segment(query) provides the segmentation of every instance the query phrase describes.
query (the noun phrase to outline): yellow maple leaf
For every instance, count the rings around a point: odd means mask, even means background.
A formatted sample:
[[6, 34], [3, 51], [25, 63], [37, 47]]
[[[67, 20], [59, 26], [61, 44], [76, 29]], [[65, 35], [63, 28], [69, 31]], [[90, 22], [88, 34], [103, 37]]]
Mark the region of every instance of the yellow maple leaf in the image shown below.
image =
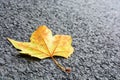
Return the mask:
[[42, 59], [49, 57], [51, 57], [56, 64], [64, 71], [70, 72], [69, 71], [69, 69], [66, 69], [55, 60], [53, 56], [60, 56], [66, 58], [67, 58], [72, 54], [74, 50], [72, 46], [71, 47], [72, 40], [71, 36], [67, 35], [57, 35], [53, 36], [51, 30], [49, 29], [44, 25], [39, 27], [38, 28], [38, 29], [32, 33], [31, 37], [30, 38], [30, 42], [22, 42], [16, 41], [12, 39], [8, 38], [8, 39], [14, 46], [16, 48], [20, 50], [21, 50], [20, 53], [29, 55], [37, 58]]

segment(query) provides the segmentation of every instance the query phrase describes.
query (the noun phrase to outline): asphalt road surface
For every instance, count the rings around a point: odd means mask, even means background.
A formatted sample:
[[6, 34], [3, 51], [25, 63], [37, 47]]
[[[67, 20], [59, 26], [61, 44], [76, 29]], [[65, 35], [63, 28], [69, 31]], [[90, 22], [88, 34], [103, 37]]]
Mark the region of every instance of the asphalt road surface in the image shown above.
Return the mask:
[[[118, 0], [0, 0], [0, 80], [120, 80], [120, 1]], [[73, 54], [72, 54], [70, 58], [66, 59], [60, 57], [56, 57], [56, 60], [63, 65], [67, 67], [71, 67], [72, 70], [70, 74], [65, 73], [60, 70], [54, 63], [51, 58], [49, 58], [42, 60], [34, 58], [29, 56], [23, 55], [19, 55], [19, 53], [6, 38], [9, 37], [16, 40], [21, 41], [29, 41], [29, 38], [33, 31], [36, 30], [39, 25], [47, 25], [52, 31], [54, 35], [57, 34], [66, 34], [71, 35], [73, 39], [73, 43], [72, 44], [75, 50]]]

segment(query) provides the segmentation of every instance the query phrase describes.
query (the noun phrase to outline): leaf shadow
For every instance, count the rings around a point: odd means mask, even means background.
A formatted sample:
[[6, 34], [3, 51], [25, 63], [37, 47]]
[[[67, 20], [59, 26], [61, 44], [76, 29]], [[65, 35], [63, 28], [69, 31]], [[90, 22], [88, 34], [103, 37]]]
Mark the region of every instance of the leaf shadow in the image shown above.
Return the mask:
[[[29, 62], [33, 62], [36, 61], [34, 62], [38, 61], [38, 62], [42, 60], [43, 59], [41, 59], [34, 57], [31, 56], [26, 54], [17, 54], [16, 56], [19, 58], [23, 58], [27, 60]], [[69, 77], [71, 73], [63, 72], [63, 73], [67, 78], [69, 80]], [[59, 58], [64, 59], [65, 59], [65, 58], [58, 56], [54, 56], [55, 59], [61, 59]], [[51, 59], [52, 60], [49, 56], [48, 58], [44, 58], [47, 59]], [[62, 65], [63, 65], [63, 64], [62, 63]], [[59, 69], [59, 68], [58, 67], [58, 69]]]
[[26, 54], [18, 54], [17, 57], [19, 58], [23, 58], [29, 61], [41, 61], [41, 59], [34, 57], [31, 56]]
[[55, 59], [67, 59], [61, 56], [54, 56]]
[[[19, 58], [23, 58], [30, 61], [40, 61], [43, 60], [36, 57], [31, 56], [26, 54], [17, 54], [16, 56]], [[66, 59], [60, 56], [54, 56], [55, 59]], [[44, 58], [47, 59], [51, 59], [51, 57], [47, 57], [49, 58]]]

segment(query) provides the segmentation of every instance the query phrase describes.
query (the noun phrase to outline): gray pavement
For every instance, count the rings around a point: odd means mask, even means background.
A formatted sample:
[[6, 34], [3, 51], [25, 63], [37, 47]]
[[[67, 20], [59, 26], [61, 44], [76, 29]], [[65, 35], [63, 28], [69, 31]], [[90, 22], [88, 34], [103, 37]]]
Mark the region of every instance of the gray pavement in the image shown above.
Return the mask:
[[[0, 80], [120, 80], [120, 1], [118, 0], [0, 0]], [[32, 33], [39, 25], [47, 25], [53, 32], [53, 34], [68, 34], [72, 36], [73, 38], [73, 44], [72, 44], [75, 49], [74, 53], [73, 54], [70, 58], [66, 59], [59, 57], [56, 58], [58, 62], [67, 67], [71, 67], [73, 71], [69, 74], [67, 74], [61, 71], [54, 63], [50, 58], [42, 60], [23, 55], [19, 55], [19, 53], [6, 38], [9, 37], [16, 40], [21, 41], [29, 41], [29, 38]]]

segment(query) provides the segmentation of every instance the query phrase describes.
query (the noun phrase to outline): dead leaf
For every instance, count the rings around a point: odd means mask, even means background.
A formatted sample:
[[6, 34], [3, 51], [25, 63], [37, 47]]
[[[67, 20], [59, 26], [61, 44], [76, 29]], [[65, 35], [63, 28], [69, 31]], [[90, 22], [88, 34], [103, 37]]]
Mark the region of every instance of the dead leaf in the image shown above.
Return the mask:
[[66, 58], [70, 57], [70, 56], [73, 52], [74, 50], [72, 46], [71, 47], [72, 40], [71, 36], [67, 35], [57, 35], [53, 36], [51, 30], [49, 29], [44, 25], [39, 27], [38, 28], [38, 29], [32, 33], [31, 37], [30, 38], [30, 42], [22, 42], [16, 41], [12, 39], [8, 38], [8, 39], [14, 46], [16, 48], [20, 50], [21, 50], [20, 53], [29, 55], [35, 57], [40, 58], [38, 59], [43, 59], [49, 57], [51, 57], [56, 64], [64, 71], [66, 71], [66, 69], [62, 66], [55, 60], [53, 56], [60, 56]]

